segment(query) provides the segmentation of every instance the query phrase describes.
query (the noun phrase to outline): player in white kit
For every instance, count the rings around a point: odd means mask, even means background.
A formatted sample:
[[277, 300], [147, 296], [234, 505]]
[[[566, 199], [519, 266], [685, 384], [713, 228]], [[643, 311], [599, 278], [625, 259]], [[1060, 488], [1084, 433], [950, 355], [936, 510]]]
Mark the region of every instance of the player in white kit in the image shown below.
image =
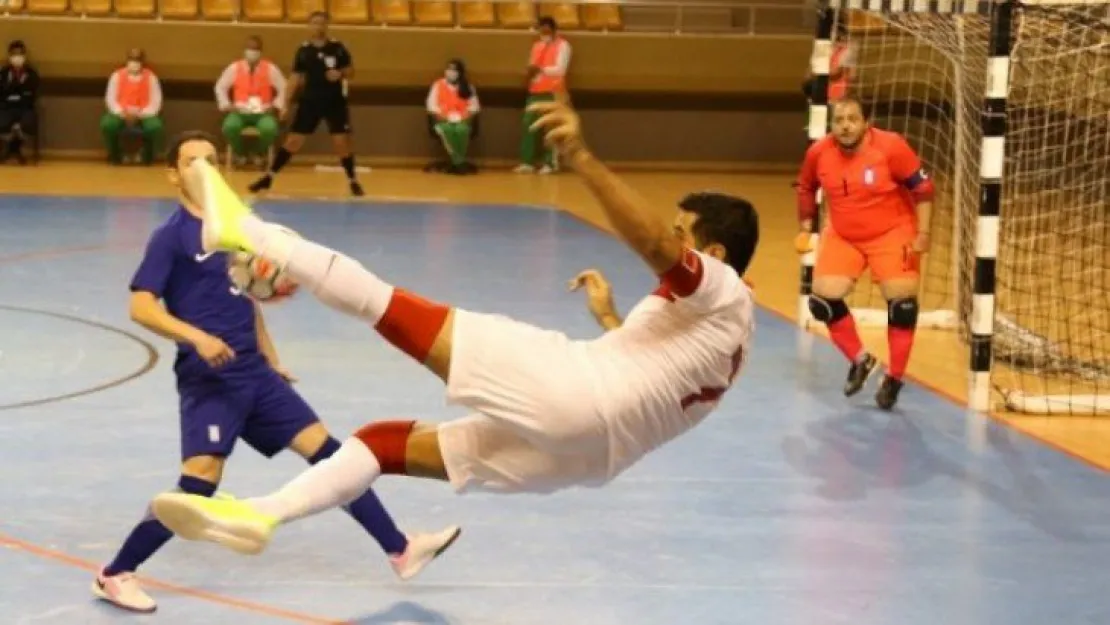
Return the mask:
[[594, 340], [582, 341], [500, 316], [473, 312], [437, 304], [386, 283], [352, 259], [257, 218], [237, 199], [211, 165], [199, 160], [191, 170], [189, 182], [205, 200], [204, 250], [245, 250], [278, 264], [327, 305], [371, 323], [388, 342], [414, 357], [446, 382], [448, 402], [469, 407], [471, 415], [441, 425], [402, 421], [373, 422], [361, 428], [334, 456], [312, 467], [271, 495], [241, 501], [165, 493], [154, 500], [153, 512], [162, 523], [187, 540], [211, 540], [243, 553], [260, 553], [279, 524], [343, 505], [363, 492], [383, 473], [447, 480], [460, 492], [473, 488], [501, 492], [549, 492], [574, 485], [603, 486], [649, 452], [698, 424], [715, 406], [736, 377], [753, 338], [753, 294], [741, 278], [758, 243], [758, 217], [751, 203], [718, 193], [696, 193], [682, 199], [673, 225], [646, 208], [644, 201], [592, 155], [582, 140], [578, 117], [564, 97], [533, 106], [541, 115], [537, 123], [599, 200], [614, 228], [660, 278], [659, 287], [621, 320], [613, 308], [606, 281], [597, 271], [585, 271], [572, 281], [572, 288], [585, 287], [593, 314], [608, 332]]

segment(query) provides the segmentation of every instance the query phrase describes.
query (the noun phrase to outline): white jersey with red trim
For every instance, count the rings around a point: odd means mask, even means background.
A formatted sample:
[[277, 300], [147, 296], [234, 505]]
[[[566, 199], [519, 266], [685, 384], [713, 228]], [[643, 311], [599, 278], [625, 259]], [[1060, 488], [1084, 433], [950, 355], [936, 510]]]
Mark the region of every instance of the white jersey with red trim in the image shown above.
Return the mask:
[[595, 384], [600, 400], [600, 412], [610, 434], [610, 477], [615, 476], [654, 449], [696, 426], [715, 408], [742, 366], [754, 332], [753, 294], [732, 267], [712, 257], [688, 249], [680, 263], [663, 277], [659, 289], [636, 305], [620, 327], [587, 344], [590, 363], [596, 370]]

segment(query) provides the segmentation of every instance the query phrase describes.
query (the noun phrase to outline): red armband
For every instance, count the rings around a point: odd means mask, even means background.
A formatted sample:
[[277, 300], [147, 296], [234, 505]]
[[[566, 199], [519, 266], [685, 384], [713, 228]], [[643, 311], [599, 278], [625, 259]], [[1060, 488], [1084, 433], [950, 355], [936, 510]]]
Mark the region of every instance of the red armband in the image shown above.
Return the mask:
[[704, 272], [703, 264], [698, 254], [691, 250], [685, 249], [679, 261], [670, 269], [661, 275], [661, 282], [668, 292], [676, 297], [688, 297], [696, 291], [701, 282]]

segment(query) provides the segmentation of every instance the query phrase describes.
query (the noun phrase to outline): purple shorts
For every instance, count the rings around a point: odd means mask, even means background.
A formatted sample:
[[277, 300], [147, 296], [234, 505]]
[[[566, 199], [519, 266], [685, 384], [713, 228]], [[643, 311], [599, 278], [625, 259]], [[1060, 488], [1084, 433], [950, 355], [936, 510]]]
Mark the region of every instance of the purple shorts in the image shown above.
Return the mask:
[[208, 383], [179, 387], [182, 460], [201, 455], [225, 457], [230, 455], [239, 438], [266, 457], [272, 457], [286, 448], [301, 431], [319, 421], [318, 416], [301, 396], [273, 370], [267, 368], [256, 375], [232, 382]]

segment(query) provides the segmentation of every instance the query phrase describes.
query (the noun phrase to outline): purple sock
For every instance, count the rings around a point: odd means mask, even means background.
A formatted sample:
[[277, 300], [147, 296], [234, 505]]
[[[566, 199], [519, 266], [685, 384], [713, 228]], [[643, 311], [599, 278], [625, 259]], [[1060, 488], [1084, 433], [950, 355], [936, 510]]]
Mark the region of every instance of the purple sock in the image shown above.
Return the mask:
[[[112, 576], [125, 572], [133, 572], [171, 539], [174, 534], [153, 516], [148, 508], [146, 515], [143, 519], [132, 531], [125, 541], [115, 558], [104, 570], [105, 576]], [[188, 476], [181, 476], [178, 486], [182, 492], [209, 497], [217, 491], [217, 485], [200, 479]]]
[[[374, 539], [387, 555], [399, 555], [404, 553], [408, 545], [408, 541], [404, 534], [398, 529], [393, 519], [372, 490], [368, 490], [364, 494], [344, 508]], [[313, 465], [331, 456], [341, 447], [339, 441], [329, 437], [322, 447], [307, 461]]]

